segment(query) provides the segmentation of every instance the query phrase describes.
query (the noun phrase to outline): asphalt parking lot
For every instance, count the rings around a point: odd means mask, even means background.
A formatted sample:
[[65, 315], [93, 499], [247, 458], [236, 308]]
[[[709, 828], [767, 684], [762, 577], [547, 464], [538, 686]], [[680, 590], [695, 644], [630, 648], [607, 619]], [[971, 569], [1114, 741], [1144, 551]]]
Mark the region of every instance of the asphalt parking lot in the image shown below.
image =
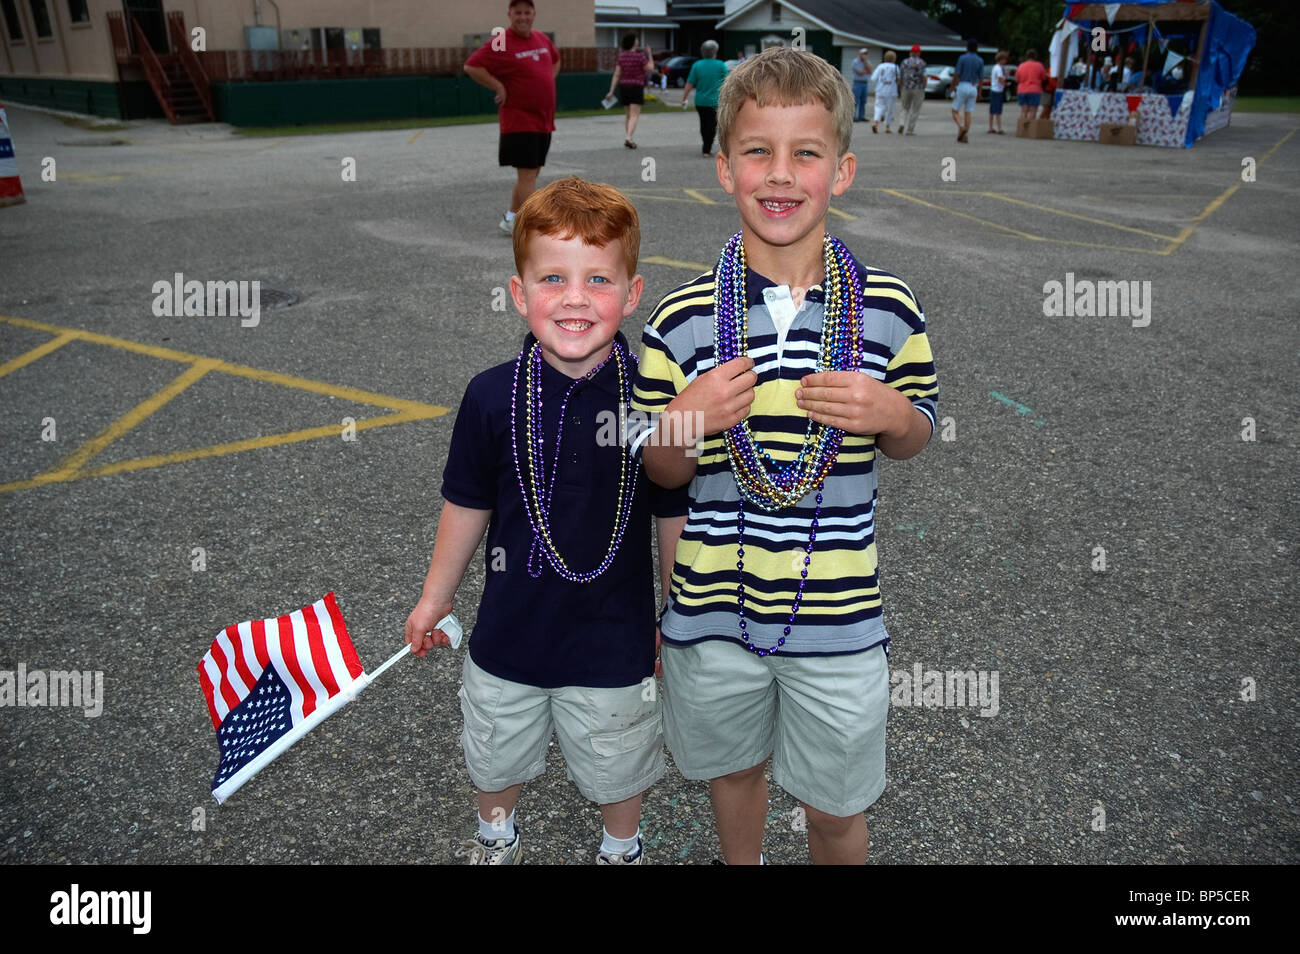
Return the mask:
[[[444, 862], [473, 828], [473, 793], [458, 750], [460, 649], [405, 661], [218, 808], [208, 792], [218, 752], [193, 667], [226, 624], [289, 612], [333, 590], [369, 669], [402, 645], [402, 627], [427, 570], [453, 413], [471, 376], [516, 355], [524, 321], [493, 306], [513, 269], [509, 240], [496, 230], [511, 179], [496, 167], [494, 125], [249, 140], [223, 126], [88, 128], [12, 105], [7, 110], [28, 203], [0, 210], [0, 669], [102, 671], [102, 714], [62, 707], [0, 708], [0, 860], [7, 862]], [[894, 672], [970, 670], [998, 676], [997, 706], [894, 706], [888, 729], [888, 789], [868, 813], [873, 863], [1295, 863], [1300, 857], [1296, 804], [1297, 316], [1300, 116], [1245, 114], [1189, 151], [987, 136], [980, 104], [969, 144], [957, 144], [945, 104], [927, 100], [916, 137], [854, 132], [859, 175], [827, 220], [859, 258], [906, 278], [925, 309], [940, 382], [941, 431], [917, 459], [884, 464], [877, 527]], [[642, 214], [643, 309], [623, 326], [634, 342], [654, 301], [713, 261], [738, 218], [699, 149], [694, 114], [644, 116], [635, 153], [622, 147], [621, 116], [561, 120], [543, 180], [572, 173], [624, 188]], [[557, 756], [518, 807], [530, 862], [589, 864], [600, 836], [599, 813], [576, 793]], [[647, 794], [643, 827], [653, 863], [708, 863], [718, 852], [706, 787], [671, 774]], [[154, 285], [185, 279], [257, 282], [297, 299], [258, 318], [156, 316]], [[1147, 315], [1045, 315], [1049, 282], [1136, 281]], [[773, 787], [766, 850], [775, 863], [806, 863], [806, 840], [790, 797]], [[484, 568], [475, 563], [457, 609], [469, 630]]]

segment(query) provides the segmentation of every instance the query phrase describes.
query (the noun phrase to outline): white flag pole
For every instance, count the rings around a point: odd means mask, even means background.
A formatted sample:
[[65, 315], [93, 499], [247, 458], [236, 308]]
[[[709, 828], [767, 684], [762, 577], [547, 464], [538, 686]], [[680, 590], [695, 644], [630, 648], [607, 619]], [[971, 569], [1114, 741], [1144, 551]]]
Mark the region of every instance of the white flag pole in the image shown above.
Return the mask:
[[368, 683], [379, 677], [383, 672], [393, 665], [400, 659], [409, 653], [412, 645], [408, 643], [400, 650], [394, 654], [373, 672], [369, 674]]

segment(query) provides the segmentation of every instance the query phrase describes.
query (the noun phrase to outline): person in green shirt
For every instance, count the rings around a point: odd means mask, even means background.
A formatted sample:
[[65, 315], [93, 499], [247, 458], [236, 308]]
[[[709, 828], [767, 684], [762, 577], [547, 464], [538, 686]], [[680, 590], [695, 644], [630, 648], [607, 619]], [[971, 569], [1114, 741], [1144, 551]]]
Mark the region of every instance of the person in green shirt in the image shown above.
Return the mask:
[[682, 108], [687, 107], [691, 92], [695, 90], [695, 107], [698, 115], [702, 146], [702, 157], [711, 158], [717, 126], [717, 107], [719, 90], [728, 71], [726, 65], [717, 60], [718, 44], [713, 40], [706, 40], [701, 47], [702, 59], [696, 61], [691, 67], [683, 93]]

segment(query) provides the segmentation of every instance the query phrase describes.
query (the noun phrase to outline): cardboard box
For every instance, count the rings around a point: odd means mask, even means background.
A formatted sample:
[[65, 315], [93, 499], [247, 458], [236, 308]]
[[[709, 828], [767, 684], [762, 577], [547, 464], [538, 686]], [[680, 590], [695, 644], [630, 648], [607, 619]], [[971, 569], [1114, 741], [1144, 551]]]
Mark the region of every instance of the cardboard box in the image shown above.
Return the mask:
[[1134, 146], [1136, 142], [1137, 126], [1129, 124], [1101, 124], [1099, 130], [1098, 141], [1105, 144]]
[[1019, 123], [1017, 129], [1017, 136], [1021, 138], [1044, 139], [1054, 139], [1054, 121], [1048, 118], [1042, 119], [1027, 120]]

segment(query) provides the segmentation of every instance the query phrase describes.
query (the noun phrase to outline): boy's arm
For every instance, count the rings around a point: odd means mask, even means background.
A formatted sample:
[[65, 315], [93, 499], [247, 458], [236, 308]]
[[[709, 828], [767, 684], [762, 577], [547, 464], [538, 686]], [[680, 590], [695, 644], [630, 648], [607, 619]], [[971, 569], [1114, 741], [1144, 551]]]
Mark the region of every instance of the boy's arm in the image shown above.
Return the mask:
[[455, 593], [488, 526], [491, 511], [466, 508], [445, 500], [439, 521], [431, 563], [420, 598], [405, 624], [405, 642], [412, 644], [413, 654], [422, 657], [435, 645], [450, 645], [450, 640], [443, 631], [433, 629], [436, 623], [451, 612]]
[[[670, 594], [672, 572], [675, 561], [675, 551], [687, 519], [686, 515], [671, 517], [656, 517], [656, 522], [662, 597], [665, 607]], [[660, 658], [661, 648], [661, 633], [657, 624], [655, 635], [655, 676], [663, 678], [662, 663]]]
[[925, 447], [932, 435], [933, 429], [929, 418], [904, 398], [907, 406], [905, 410], [905, 424], [895, 431], [878, 434], [876, 440], [877, 447], [890, 458], [901, 460], [915, 456]]
[[664, 337], [665, 329], [681, 328], [683, 320], [690, 321], [690, 312], [680, 312], [681, 304], [664, 299], [651, 316], [643, 334], [642, 350], [632, 404], [635, 411], [650, 415], [644, 427], [625, 435], [636, 452], [640, 453], [649, 479], [666, 489], [682, 487], [695, 476], [699, 444], [708, 436], [722, 432], [745, 418], [753, 401], [757, 376], [748, 356], [735, 358], [697, 376], [688, 383], [682, 368], [681, 356], [674, 355]]
[[675, 560], [675, 550], [687, 520], [687, 515], [668, 517], [655, 517], [657, 535], [662, 601], [665, 605], [670, 594], [672, 572]]
[[655, 431], [642, 450], [646, 471], [652, 480], [666, 488], [681, 487], [695, 476], [699, 443], [706, 437], [729, 429], [747, 416], [754, 399], [754, 388], [757, 382], [753, 359], [741, 355], [699, 375], [670, 402], [661, 414]]

